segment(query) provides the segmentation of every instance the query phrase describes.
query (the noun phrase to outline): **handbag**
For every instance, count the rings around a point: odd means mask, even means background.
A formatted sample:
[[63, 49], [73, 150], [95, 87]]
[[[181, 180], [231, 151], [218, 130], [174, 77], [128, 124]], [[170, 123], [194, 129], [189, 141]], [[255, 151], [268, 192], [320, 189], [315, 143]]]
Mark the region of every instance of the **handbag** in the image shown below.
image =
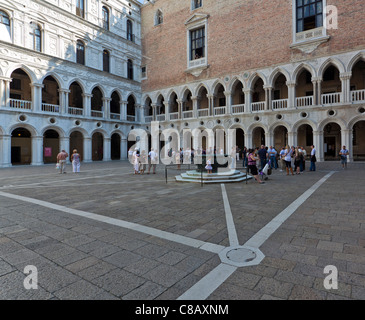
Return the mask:
[[60, 168], [60, 164], [58, 163], [56, 163], [56, 170], [59, 170]]

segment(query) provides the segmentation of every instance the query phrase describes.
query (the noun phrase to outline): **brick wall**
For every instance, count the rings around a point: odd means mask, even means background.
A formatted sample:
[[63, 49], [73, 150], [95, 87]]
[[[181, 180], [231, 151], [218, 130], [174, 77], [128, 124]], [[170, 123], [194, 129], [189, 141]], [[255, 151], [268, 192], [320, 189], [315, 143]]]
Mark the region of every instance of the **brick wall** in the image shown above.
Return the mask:
[[[142, 7], [142, 28], [143, 62], [147, 67], [148, 79], [141, 82], [143, 91], [150, 91], [203, 79], [220, 77], [232, 74], [239, 74], [247, 70], [253, 70], [285, 63], [310, 59], [317, 56], [324, 56], [352, 50], [365, 48], [365, 19], [363, 19], [365, 12], [365, 2], [356, 0], [327, 0], [327, 5], [335, 5], [338, 10], [338, 30], [328, 30], [327, 34], [331, 37], [330, 41], [320, 45], [313, 53], [306, 54], [296, 49], [291, 49], [292, 39], [292, 0], [204, 0], [202, 8], [190, 11], [190, 0], [156, 0], [154, 5], [149, 5]], [[185, 21], [196, 13], [202, 13], [209, 14], [207, 35], [208, 39], [208, 60], [209, 68], [204, 70], [198, 78], [185, 72], [187, 65], [187, 35]], [[154, 26], [154, 16], [158, 8], [163, 11], [164, 21], [162, 25]]]

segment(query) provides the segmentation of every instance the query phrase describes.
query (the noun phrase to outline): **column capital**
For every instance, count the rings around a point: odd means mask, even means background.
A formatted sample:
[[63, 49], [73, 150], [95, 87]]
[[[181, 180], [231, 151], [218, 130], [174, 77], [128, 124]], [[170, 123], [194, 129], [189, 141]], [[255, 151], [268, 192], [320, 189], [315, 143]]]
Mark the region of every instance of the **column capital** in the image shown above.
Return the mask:
[[340, 74], [339, 76], [340, 80], [349, 80], [351, 78], [352, 74], [352, 72], [343, 72], [345, 73], [340, 73]]
[[103, 96], [102, 101], [110, 102], [112, 99], [113, 98], [104, 97]]
[[316, 83], [321, 82], [324, 80], [320, 77], [312, 77], [311, 80], [312, 83]]
[[230, 91], [225, 91], [223, 92], [226, 97], [231, 95], [233, 93]]
[[59, 87], [58, 92], [62, 93], [60, 92], [65, 93], [69, 93], [67, 94], [71, 93], [71, 90], [64, 88], [60, 88]]
[[82, 97], [85, 97], [90, 98], [94, 96], [92, 94], [84, 93], [83, 92]]
[[30, 83], [30, 86], [33, 87], [40, 88], [44, 88], [44, 85], [39, 83]]
[[9, 78], [4, 76], [0, 76], [0, 80], [2, 80], [8, 82], [12, 82], [12, 78]]
[[289, 87], [295, 87], [297, 83], [296, 82], [295, 80], [290, 80], [292, 81], [286, 81], [286, 85]]
[[250, 88], [242, 88], [242, 91], [246, 94], [250, 94], [254, 91]]
[[264, 88], [262, 89], [267, 90], [273, 90], [273, 87], [269, 85], [266, 85], [262, 87]]

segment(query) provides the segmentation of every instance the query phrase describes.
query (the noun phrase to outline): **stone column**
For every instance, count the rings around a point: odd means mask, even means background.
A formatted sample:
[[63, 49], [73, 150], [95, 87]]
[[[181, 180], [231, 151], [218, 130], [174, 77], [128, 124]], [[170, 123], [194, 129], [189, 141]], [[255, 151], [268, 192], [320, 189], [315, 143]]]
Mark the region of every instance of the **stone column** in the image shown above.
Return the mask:
[[5, 107], [5, 83], [2, 77], [0, 77], [0, 108], [3, 107]]
[[191, 98], [193, 106], [193, 118], [198, 118], [198, 97], [196, 96], [192, 96]]
[[[251, 107], [252, 97], [252, 90], [248, 88], [249, 89], [242, 89], [243, 93], [244, 91], [245, 99], [245, 108], [244, 112], [246, 113], [250, 113], [252, 111]], [[250, 144], [251, 146], [252, 144], [252, 140]]]
[[297, 147], [297, 133], [295, 132], [288, 132], [288, 143], [290, 147], [293, 146]]
[[321, 162], [324, 161], [324, 147], [323, 149], [324, 142], [323, 144], [324, 139], [323, 135], [323, 131], [313, 131], [313, 143], [315, 147], [316, 151], [316, 155], [317, 161]]
[[83, 115], [86, 117], [90, 117], [91, 115], [91, 99], [93, 95], [92, 94], [88, 94], [84, 93], [83, 95], [82, 93], [83, 101]]
[[273, 146], [274, 144], [274, 137], [272, 133], [270, 132], [265, 132], [265, 142], [266, 146]]
[[92, 138], [90, 137], [84, 137], [83, 144], [83, 151], [84, 155], [83, 162], [87, 163], [88, 162], [92, 162]]
[[264, 86], [265, 94], [265, 110], [272, 110], [272, 93], [273, 87], [269, 86]]
[[2, 140], [2, 148], [0, 158], [1, 156], [3, 158], [0, 160], [0, 164], [3, 166], [1, 167], [8, 167], [12, 166], [11, 159], [11, 135], [2, 135], [4, 136], [0, 136], [0, 140]]
[[286, 81], [286, 84], [288, 88], [288, 109], [292, 109], [296, 108], [296, 95], [295, 91], [296, 87], [296, 82], [294, 81]]
[[183, 101], [179, 99], [176, 100], [178, 104], [178, 118], [181, 119], [182, 119], [182, 113]]
[[346, 72], [340, 74], [341, 86], [341, 103], [343, 103], [347, 104], [352, 102], [350, 87], [350, 81], [352, 74], [352, 72]]
[[44, 164], [43, 159], [43, 136], [32, 136], [31, 139], [32, 150], [31, 153], [31, 159], [32, 157], [31, 165], [40, 165]]
[[170, 121], [170, 107], [169, 102], [164, 102], [165, 110], [165, 121]]
[[3, 91], [4, 95], [3, 98], [3, 102], [2, 106], [9, 107], [10, 107], [10, 82], [13, 80], [10, 78], [4, 78], [4, 77], [2, 78], [3, 84]]
[[57, 90], [59, 91], [60, 101], [60, 113], [62, 114], [66, 114], [68, 113], [69, 101], [69, 95], [71, 91], [70, 90], [61, 88], [61, 89]]
[[214, 116], [214, 98], [215, 96], [211, 94], [207, 94], [208, 102], [208, 107], [209, 111], [208, 116]]
[[106, 119], [110, 119], [110, 101], [113, 99], [109, 98], [102, 98], [103, 104], [104, 117], [102, 118]]
[[41, 112], [42, 110], [42, 89], [44, 86], [43, 84], [33, 83], [29, 86], [31, 86], [32, 94], [32, 102], [33, 106], [32, 107], [33, 111], [37, 112]]
[[157, 105], [155, 104], [151, 104], [151, 105], [153, 112], [152, 117], [152, 121], [156, 121], [157, 111], [156, 112]]
[[344, 144], [349, 151], [349, 156], [351, 163], [353, 160], [353, 153], [352, 136], [352, 129], [344, 129], [346, 130], [341, 130], [341, 149]]
[[120, 111], [121, 119], [122, 121], [126, 121], [127, 117], [127, 103], [129, 102], [125, 101], [121, 101], [120, 104]]
[[128, 149], [127, 151], [128, 142], [126, 138], [121, 138], [120, 146], [121, 154], [121, 160], [128, 160]]
[[103, 161], [110, 161], [111, 159], [111, 138], [109, 137], [104, 137], [103, 150]]
[[232, 113], [232, 98], [231, 94], [233, 94], [229, 91], [224, 91], [224, 93], [226, 101], [226, 110], [225, 114], [227, 114], [231, 115]]
[[252, 142], [252, 133], [248, 133], [244, 135], [244, 140], [246, 141], [244, 141], [246, 148], [252, 148], [253, 143]]

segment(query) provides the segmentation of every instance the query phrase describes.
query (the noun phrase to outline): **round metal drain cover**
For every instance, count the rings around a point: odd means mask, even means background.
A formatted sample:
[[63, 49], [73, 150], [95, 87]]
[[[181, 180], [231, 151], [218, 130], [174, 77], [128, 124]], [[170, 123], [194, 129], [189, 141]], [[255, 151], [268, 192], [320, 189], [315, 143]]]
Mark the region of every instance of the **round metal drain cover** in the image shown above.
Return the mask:
[[239, 263], [244, 263], [249, 262], [255, 259], [256, 257], [256, 253], [253, 251], [249, 249], [245, 248], [236, 248], [231, 250], [226, 253], [226, 257], [231, 261]]

